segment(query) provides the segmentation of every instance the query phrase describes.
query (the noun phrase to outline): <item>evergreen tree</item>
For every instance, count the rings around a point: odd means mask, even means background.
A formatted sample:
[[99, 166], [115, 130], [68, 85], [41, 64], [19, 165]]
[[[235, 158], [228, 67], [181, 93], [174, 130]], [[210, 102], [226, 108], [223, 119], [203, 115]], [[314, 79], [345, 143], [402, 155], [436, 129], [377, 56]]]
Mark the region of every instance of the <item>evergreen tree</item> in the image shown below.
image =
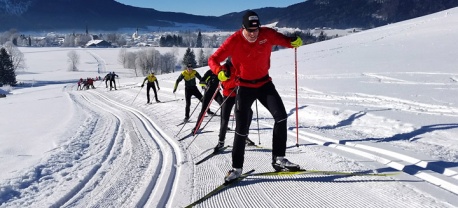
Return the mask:
[[196, 44], [196, 48], [202, 48], [203, 47], [202, 40], [202, 35], [200, 31], [198, 33]]
[[1, 48], [0, 51], [0, 85], [6, 84], [11, 85], [15, 85], [16, 83], [16, 76], [14, 70], [13, 63], [10, 57], [5, 48]]
[[208, 64], [208, 62], [204, 52], [203, 49], [200, 49], [198, 56], [198, 63], [200, 67], [207, 66]]
[[192, 50], [188, 47], [183, 58], [183, 60], [182, 64], [185, 66], [190, 63], [191, 63], [193, 67], [196, 67], [197, 65], [196, 58], [193, 50]]
[[326, 39], [326, 34], [322, 31], [321, 31], [318, 37], [318, 40], [319, 42], [327, 40]]

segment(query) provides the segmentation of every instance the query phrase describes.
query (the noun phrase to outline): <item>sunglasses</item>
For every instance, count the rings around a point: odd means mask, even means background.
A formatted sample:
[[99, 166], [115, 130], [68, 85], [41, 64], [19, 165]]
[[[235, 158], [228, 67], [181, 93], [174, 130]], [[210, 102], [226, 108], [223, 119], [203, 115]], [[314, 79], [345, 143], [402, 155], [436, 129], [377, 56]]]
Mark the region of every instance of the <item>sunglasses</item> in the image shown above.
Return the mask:
[[246, 31], [250, 33], [259, 31], [259, 28], [254, 29], [244, 28]]

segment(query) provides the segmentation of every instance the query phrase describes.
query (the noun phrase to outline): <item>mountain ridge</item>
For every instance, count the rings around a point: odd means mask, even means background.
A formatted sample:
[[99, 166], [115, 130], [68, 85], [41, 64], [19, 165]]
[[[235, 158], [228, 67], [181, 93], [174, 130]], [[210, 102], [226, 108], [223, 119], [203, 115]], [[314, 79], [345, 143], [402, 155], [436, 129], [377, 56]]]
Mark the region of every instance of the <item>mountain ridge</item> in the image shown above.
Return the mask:
[[[82, 29], [88, 26], [97, 30], [114, 31], [124, 28], [146, 28], [151, 26], [160, 27], [175, 27], [174, 23], [189, 23], [203, 25], [222, 30], [233, 30], [239, 28], [244, 11], [234, 12], [219, 16], [203, 16], [174, 12], [164, 12], [153, 9], [136, 7], [122, 4], [114, 0], [52, 0], [0, 0], [0, 31], [14, 28], [20, 30], [55, 30]], [[458, 0], [309, 0], [282, 8], [269, 7], [254, 9], [260, 16], [262, 24], [277, 22], [277, 26], [303, 29], [320, 27], [341, 28], [372, 28], [417, 17], [422, 16], [458, 6]]]

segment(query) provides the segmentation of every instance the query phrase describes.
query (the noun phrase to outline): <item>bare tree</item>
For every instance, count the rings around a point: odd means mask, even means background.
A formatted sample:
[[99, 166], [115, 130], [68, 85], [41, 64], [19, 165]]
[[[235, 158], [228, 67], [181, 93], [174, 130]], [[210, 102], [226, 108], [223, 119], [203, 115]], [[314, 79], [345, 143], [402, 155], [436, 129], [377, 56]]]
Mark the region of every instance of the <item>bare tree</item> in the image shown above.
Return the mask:
[[78, 65], [80, 61], [80, 57], [78, 53], [76, 51], [72, 50], [67, 53], [69, 65], [69, 71], [78, 71], [77, 65]]
[[177, 63], [177, 58], [173, 53], [169, 52], [165, 54], [164, 54], [161, 59], [161, 73], [167, 73], [174, 72], [175, 66]]
[[128, 68], [126, 67], [127, 57], [127, 53], [128, 53], [126, 48], [122, 48], [119, 53], [118, 56], [118, 63], [122, 64], [124, 68]]
[[125, 36], [124, 38], [121, 34], [115, 33], [110, 33], [105, 36], [104, 35], [104, 40], [105, 40], [113, 44], [114, 45], [121, 46], [126, 45], [127, 41], [126, 42]]
[[64, 47], [74, 47], [75, 45], [75, 35], [73, 34], [67, 34], [65, 37], [64, 41], [62, 45]]
[[14, 71], [22, 69], [25, 69], [26, 67], [24, 55], [11, 41], [7, 41], [3, 46], [6, 50], [10, 56], [13, 63], [13, 67]]
[[0, 44], [2, 44], [8, 42], [8, 41], [12, 41], [19, 36], [18, 31], [16, 29], [12, 29], [10, 30], [0, 34]]
[[158, 51], [153, 48], [149, 48], [147, 49], [143, 49], [137, 52], [137, 56], [135, 61], [136, 65], [141, 71], [143, 75], [147, 75], [150, 71], [157, 72], [158, 69], [160, 69], [160, 61], [161, 57], [159, 51]]
[[198, 53], [198, 58], [197, 58], [198, 60], [197, 61], [199, 66], [202, 67], [207, 65], [207, 62], [205, 54], [202, 48], [201, 48]]

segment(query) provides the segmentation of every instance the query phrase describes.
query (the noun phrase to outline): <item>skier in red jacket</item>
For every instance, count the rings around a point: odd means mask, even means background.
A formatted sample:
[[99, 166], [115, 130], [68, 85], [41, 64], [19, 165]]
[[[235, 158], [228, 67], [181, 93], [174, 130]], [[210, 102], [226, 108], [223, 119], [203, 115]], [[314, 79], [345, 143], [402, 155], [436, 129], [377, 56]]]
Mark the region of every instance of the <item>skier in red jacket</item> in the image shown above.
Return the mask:
[[275, 170], [296, 170], [300, 169], [299, 165], [291, 162], [285, 158], [287, 135], [287, 114], [282, 100], [275, 87], [269, 74], [271, 52], [273, 46], [278, 45], [290, 48], [302, 46], [302, 41], [300, 37], [288, 37], [270, 28], [260, 27], [260, 23], [258, 15], [254, 12], [250, 10], [243, 15], [242, 28], [230, 36], [217, 50], [209, 59], [209, 65], [213, 72], [217, 75], [222, 82], [229, 76], [225, 73], [225, 67], [219, 64], [230, 56], [235, 70], [234, 74], [231, 73], [230, 76], [236, 76], [236, 83], [238, 86], [238, 91], [236, 97], [236, 125], [232, 155], [232, 168], [225, 177], [225, 181], [229, 182], [238, 178], [242, 173], [244, 159], [245, 141], [249, 130], [248, 121], [249, 111], [253, 103], [256, 99], [269, 110], [273, 117], [275, 122], [273, 130], [272, 157], [272, 165]]

